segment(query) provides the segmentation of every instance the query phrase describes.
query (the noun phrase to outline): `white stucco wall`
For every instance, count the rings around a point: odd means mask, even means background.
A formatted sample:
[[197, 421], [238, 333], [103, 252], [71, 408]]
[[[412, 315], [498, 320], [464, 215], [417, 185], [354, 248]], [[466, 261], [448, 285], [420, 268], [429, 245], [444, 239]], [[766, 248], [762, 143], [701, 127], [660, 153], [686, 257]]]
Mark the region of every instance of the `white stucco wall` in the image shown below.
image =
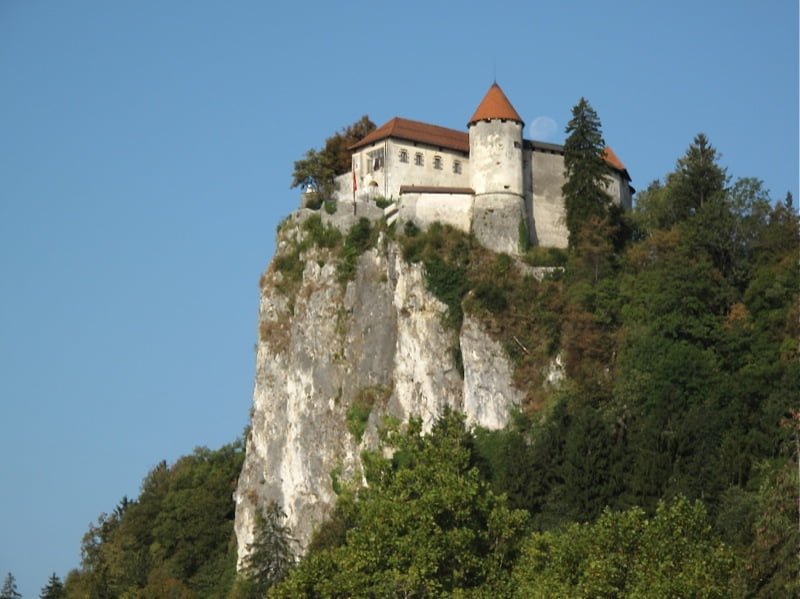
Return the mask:
[[[376, 182], [379, 195], [389, 198], [398, 198], [400, 187], [406, 185], [456, 187], [470, 187], [470, 174], [469, 157], [462, 153], [453, 150], [391, 139], [386, 139], [360, 149], [352, 157], [359, 167], [359, 190], [368, 190], [371, 183]], [[384, 149], [384, 166], [374, 172], [370, 167], [368, 155], [377, 149]], [[402, 163], [399, 155], [403, 149], [408, 153], [408, 163]], [[455, 160], [461, 163], [461, 173], [455, 173], [453, 167]], [[415, 156], [418, 152], [422, 155], [422, 166], [415, 164]], [[350, 183], [343, 182], [352, 196], [352, 174], [350, 174]], [[441, 157], [441, 169], [435, 169], [435, 156]]]

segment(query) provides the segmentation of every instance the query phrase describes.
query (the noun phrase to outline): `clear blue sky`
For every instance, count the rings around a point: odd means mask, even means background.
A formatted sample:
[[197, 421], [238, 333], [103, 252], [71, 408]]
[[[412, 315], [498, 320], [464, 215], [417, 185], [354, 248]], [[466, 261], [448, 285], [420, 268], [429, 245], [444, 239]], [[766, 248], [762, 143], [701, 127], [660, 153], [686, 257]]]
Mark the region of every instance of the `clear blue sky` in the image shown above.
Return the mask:
[[12, 570], [25, 597], [36, 597], [52, 571], [63, 577], [78, 564], [81, 536], [102, 511], [111, 511], [122, 496], [136, 497], [142, 477], [161, 459], [172, 461], [199, 445], [215, 447], [235, 439], [247, 423], [253, 377], [259, 276], [272, 255], [276, 223], [297, 206], [298, 192], [288, 189], [293, 161], [333, 132], [367, 113], [379, 124], [395, 115], [462, 129], [495, 76], [529, 126], [540, 116], [554, 120], [558, 129], [548, 139], [561, 142], [571, 107], [585, 95], [601, 117], [606, 139], [627, 166], [638, 188], [670, 171], [698, 131], [707, 133], [731, 175], [761, 177], [779, 200], [790, 190], [798, 198], [798, 5], [796, 0], [576, 2], [374, 2], [45, 1], [1, 0], [0, 13], [0, 577]]

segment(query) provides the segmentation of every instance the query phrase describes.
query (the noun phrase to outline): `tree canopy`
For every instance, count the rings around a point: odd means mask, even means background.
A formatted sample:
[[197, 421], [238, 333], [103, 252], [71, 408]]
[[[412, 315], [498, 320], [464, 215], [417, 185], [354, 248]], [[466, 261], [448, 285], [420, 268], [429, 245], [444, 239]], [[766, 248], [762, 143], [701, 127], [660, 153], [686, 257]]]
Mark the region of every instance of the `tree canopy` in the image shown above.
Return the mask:
[[313, 186], [324, 200], [330, 199], [335, 191], [335, 177], [351, 170], [351, 152], [349, 148], [375, 129], [375, 125], [365, 114], [356, 122], [346, 127], [327, 138], [322, 149], [309, 149], [303, 158], [294, 162], [291, 188], [309, 184]]
[[576, 245], [583, 225], [592, 217], [604, 219], [612, 199], [607, 190], [607, 177], [611, 171], [603, 157], [605, 147], [600, 120], [595, 111], [583, 96], [572, 110], [572, 117], [566, 128], [567, 136], [564, 147], [565, 182], [562, 188], [566, 213], [566, 225], [569, 232], [569, 243], [572, 248]]
[[14, 575], [10, 572], [8, 572], [0, 589], [0, 599], [21, 599], [22, 595], [18, 592]]

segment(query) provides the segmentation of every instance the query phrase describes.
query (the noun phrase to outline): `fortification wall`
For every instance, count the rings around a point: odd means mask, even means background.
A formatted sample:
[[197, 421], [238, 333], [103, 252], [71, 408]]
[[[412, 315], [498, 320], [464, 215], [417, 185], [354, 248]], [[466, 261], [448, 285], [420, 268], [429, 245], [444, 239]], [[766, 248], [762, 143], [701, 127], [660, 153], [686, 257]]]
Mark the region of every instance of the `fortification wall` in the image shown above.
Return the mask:
[[472, 216], [473, 196], [469, 194], [406, 193], [401, 196], [398, 219], [402, 223], [410, 221], [422, 229], [437, 221], [451, 226], [466, 233], [470, 232]]
[[563, 156], [559, 154], [536, 151], [526, 151], [525, 160], [531, 161], [532, 216], [535, 229], [535, 235], [536, 243], [540, 246], [566, 248], [568, 243], [568, 233], [565, 222], [565, 214], [563, 198], [561, 189], [564, 183], [564, 165]]
[[524, 222], [525, 216], [522, 197], [510, 194], [483, 194], [475, 197], [473, 206], [472, 225], [471, 229], [477, 240], [484, 246], [492, 251], [514, 255], [518, 254], [520, 245], [519, 232], [520, 223]]

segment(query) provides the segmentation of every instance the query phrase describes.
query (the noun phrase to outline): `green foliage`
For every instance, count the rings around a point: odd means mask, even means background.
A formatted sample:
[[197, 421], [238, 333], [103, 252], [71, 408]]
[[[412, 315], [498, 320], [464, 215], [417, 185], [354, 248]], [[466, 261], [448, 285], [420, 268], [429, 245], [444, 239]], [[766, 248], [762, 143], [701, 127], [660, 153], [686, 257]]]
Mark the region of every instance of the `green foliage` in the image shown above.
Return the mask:
[[18, 592], [15, 578], [11, 572], [8, 572], [0, 589], [0, 599], [21, 599], [22, 595]]
[[393, 203], [393, 200], [381, 196], [375, 197], [375, 203], [377, 207], [381, 209], [385, 209]]
[[375, 129], [374, 124], [365, 114], [362, 118], [326, 139], [325, 146], [321, 150], [309, 149], [301, 160], [295, 160], [291, 188], [310, 183], [314, 186], [322, 201], [331, 199], [334, 191], [335, 177], [349, 171], [351, 167], [351, 153], [349, 148]]
[[623, 512], [605, 511], [596, 522], [589, 524], [573, 524], [558, 532], [535, 533], [526, 542], [514, 572], [515, 596], [529, 598], [583, 598], [606, 597], [634, 598], [655, 597], [690, 597], [725, 598], [742, 596], [742, 589], [736, 575], [738, 564], [732, 551], [713, 537], [704, 508], [700, 502], [690, 503], [681, 497], [668, 504], [660, 503], [653, 518], [649, 520], [641, 509], [636, 508]]
[[40, 599], [64, 599], [66, 596], [64, 586], [59, 577], [54, 572], [48, 580], [47, 585], [40, 591]]
[[377, 240], [377, 229], [373, 229], [368, 219], [362, 217], [356, 224], [352, 226], [344, 240], [339, 261], [337, 264], [337, 272], [340, 283], [346, 283], [354, 278], [357, 268], [358, 257], [366, 251], [374, 246]]
[[346, 421], [348, 430], [355, 438], [357, 442], [361, 442], [364, 433], [366, 429], [366, 425], [372, 410], [376, 403], [379, 404], [386, 401], [391, 393], [391, 389], [384, 386], [373, 386], [359, 389], [351, 404], [348, 408], [346, 414]]
[[566, 213], [566, 223], [569, 234], [569, 246], [574, 247], [577, 243], [583, 226], [591, 217], [604, 218], [611, 203], [611, 197], [606, 190], [607, 184], [606, 178], [610, 173], [610, 168], [603, 158], [605, 143], [602, 137], [601, 123], [595, 111], [584, 97], [572, 108], [572, 117], [566, 128], [567, 137], [564, 146], [565, 183], [562, 188]]
[[337, 212], [338, 204], [336, 201], [329, 200], [324, 203], [324, 209], [327, 214], [332, 215]]
[[536, 246], [532, 246], [526, 251], [522, 258], [527, 264], [537, 267], [562, 267], [566, 265], [568, 257], [568, 253], [560, 248]]
[[264, 596], [267, 590], [284, 579], [295, 562], [295, 541], [291, 538], [289, 528], [282, 523], [286, 515], [276, 503], [272, 502], [266, 506], [264, 513], [257, 513], [253, 544], [248, 545], [249, 552], [245, 560], [242, 573], [246, 581], [239, 592], [239, 597], [256, 599]]
[[83, 538], [81, 570], [70, 574], [65, 585], [68, 597], [105, 597], [138, 596], [142, 597], [215, 598], [224, 596], [233, 583], [236, 551], [233, 536], [234, 505], [232, 495], [244, 457], [244, 444], [240, 441], [213, 451], [200, 447], [191, 455], [182, 457], [172, 466], [160, 462], [146, 477], [137, 501], [124, 498], [111, 514], [102, 514]]
[[406, 595], [440, 597], [472, 592], [477, 596], [507, 591], [507, 567], [514, 559], [526, 518], [524, 513], [507, 509], [504, 498], [494, 495], [480, 479], [471, 449], [471, 437], [464, 429], [463, 418], [451, 412], [444, 415], [427, 435], [423, 435], [421, 421], [412, 419], [405, 432], [391, 431], [387, 433], [388, 444], [395, 450], [392, 460], [376, 452], [365, 460], [369, 486], [361, 490], [353, 507], [352, 526], [347, 532], [345, 544], [310, 554], [271, 595], [276, 597], [335, 596], [401, 596]]

